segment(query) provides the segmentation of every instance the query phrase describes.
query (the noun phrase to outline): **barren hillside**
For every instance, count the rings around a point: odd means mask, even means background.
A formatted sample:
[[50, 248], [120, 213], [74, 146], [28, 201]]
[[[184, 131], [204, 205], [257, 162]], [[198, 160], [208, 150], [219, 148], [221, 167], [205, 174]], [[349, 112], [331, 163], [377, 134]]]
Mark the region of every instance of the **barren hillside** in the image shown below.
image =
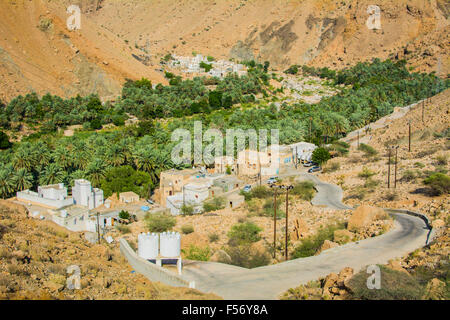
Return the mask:
[[[437, 70], [442, 77], [448, 75], [449, 27], [448, 17], [450, 10], [446, 0], [425, 1], [421, 0], [380, 1], [382, 30], [371, 30], [365, 25], [369, 15], [367, 9], [371, 1], [262, 0], [172, 0], [168, 1], [120, 0], [33, 1], [7, 0], [0, 3], [0, 98], [9, 99], [15, 95], [33, 90], [42, 93], [47, 91], [66, 96], [96, 92], [106, 99], [119, 94], [121, 83], [127, 78], [147, 77], [156, 82], [164, 82], [159, 63], [160, 57], [168, 52], [189, 56], [194, 52], [221, 58], [269, 60], [273, 66], [280, 69], [292, 64], [307, 64], [340, 68], [374, 57], [408, 58], [414, 70]], [[82, 10], [82, 30], [71, 32], [66, 29], [66, 7], [71, 4], [79, 4]]]

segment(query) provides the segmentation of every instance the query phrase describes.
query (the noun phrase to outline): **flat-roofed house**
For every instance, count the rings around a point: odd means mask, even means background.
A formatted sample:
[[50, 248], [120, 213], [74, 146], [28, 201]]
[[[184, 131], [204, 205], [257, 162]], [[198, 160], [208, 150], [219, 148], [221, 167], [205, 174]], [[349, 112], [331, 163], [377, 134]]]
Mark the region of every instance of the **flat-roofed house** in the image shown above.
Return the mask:
[[130, 203], [139, 202], [140, 198], [136, 193], [130, 191], [128, 192], [123, 192], [119, 194], [119, 198], [120, 202], [125, 203]]
[[229, 168], [231, 172], [235, 172], [236, 166], [234, 158], [230, 156], [222, 156], [220, 157], [216, 157], [214, 160], [214, 172], [217, 173], [222, 173], [222, 174], [226, 173], [228, 168]]
[[172, 169], [160, 173], [160, 178], [159, 199], [157, 199], [161, 205], [166, 206], [166, 198], [175, 194], [182, 191], [183, 186], [187, 184], [190, 178], [194, 175], [198, 173], [198, 170], [192, 169], [187, 169], [181, 170]]
[[59, 209], [73, 204], [73, 197], [68, 197], [67, 190], [63, 183], [58, 184], [43, 186], [38, 186], [38, 192], [27, 190], [17, 192], [16, 196], [18, 200], [23, 202], [32, 203], [45, 207], [52, 209]]

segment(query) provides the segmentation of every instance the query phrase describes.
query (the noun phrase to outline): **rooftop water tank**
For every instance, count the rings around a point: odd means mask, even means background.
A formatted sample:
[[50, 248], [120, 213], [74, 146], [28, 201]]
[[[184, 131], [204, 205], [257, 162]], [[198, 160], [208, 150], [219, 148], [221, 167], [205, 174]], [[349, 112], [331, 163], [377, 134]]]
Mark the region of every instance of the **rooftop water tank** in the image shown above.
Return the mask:
[[175, 232], [160, 233], [160, 253], [162, 257], [178, 257], [180, 256], [180, 252], [181, 236], [179, 233]]
[[142, 233], [138, 235], [138, 256], [142, 258], [147, 260], [151, 259], [155, 259], [158, 255], [158, 251], [159, 243], [158, 234], [153, 233], [149, 233], [145, 234], [146, 233]]

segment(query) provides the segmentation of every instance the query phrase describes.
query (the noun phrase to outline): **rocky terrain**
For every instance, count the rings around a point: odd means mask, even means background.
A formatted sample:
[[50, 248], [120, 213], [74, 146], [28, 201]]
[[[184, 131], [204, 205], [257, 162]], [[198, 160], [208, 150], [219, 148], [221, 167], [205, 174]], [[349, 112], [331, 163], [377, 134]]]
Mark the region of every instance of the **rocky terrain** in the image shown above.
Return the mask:
[[[137, 79], [146, 77], [157, 83], [166, 83], [159, 63], [161, 58], [169, 52], [187, 56], [198, 53], [224, 59], [270, 61], [275, 70], [281, 71], [293, 64], [306, 64], [314, 66], [340, 68], [376, 57], [398, 59], [407, 58], [411, 68], [417, 71], [437, 71], [442, 78], [448, 74], [449, 28], [449, 3], [444, 0], [424, 1], [420, 0], [382, 1], [378, 3], [381, 11], [381, 30], [371, 30], [367, 26], [369, 0], [349, 1], [314, 0], [294, 1], [245, 0], [217, 1], [202, 0], [190, 1], [95, 0], [57, 1], [39, 0], [33, 1], [18, 0], [0, 2], [1, 31], [0, 44], [0, 98], [7, 101], [19, 94], [35, 91], [41, 94], [48, 92], [64, 96], [97, 92], [105, 99], [112, 99], [120, 93], [120, 87], [126, 78]], [[70, 32], [66, 26], [67, 14], [66, 7], [73, 4], [80, 5], [82, 13], [82, 29]]]
[[[0, 299], [74, 299], [78, 300], [93, 299], [97, 300], [110, 299], [148, 299], [152, 300], [165, 299], [218, 299], [212, 294], [205, 295], [194, 289], [180, 288], [175, 288], [159, 283], [154, 283], [134, 272], [127, 262], [121, 255], [117, 243], [109, 244], [93, 245], [86, 241], [82, 233], [73, 233], [51, 222], [35, 220], [27, 217], [25, 209], [8, 201], [1, 201], [0, 206]], [[73, 264], [81, 269], [81, 290], [69, 290], [67, 283], [68, 274], [66, 269]]]
[[[321, 179], [331, 182], [339, 183], [343, 188], [347, 203], [356, 206], [363, 204], [369, 204], [384, 208], [400, 208], [425, 213], [430, 220], [436, 236], [432, 243], [396, 260], [392, 260], [382, 271], [388, 278], [385, 283], [388, 291], [387, 295], [371, 296], [362, 290], [363, 284], [360, 278], [369, 276], [364, 272], [345, 268], [338, 274], [333, 273], [322, 279], [291, 289], [283, 295], [282, 299], [330, 299], [393, 298], [397, 294], [411, 293], [414, 299], [449, 299], [448, 282], [448, 258], [450, 251], [449, 234], [449, 212], [450, 206], [448, 194], [433, 196], [422, 182], [432, 171], [448, 172], [449, 145], [448, 140], [449, 104], [448, 105], [450, 91], [448, 90], [433, 98], [431, 102], [425, 104], [424, 121], [422, 121], [422, 104], [414, 108], [403, 117], [389, 122], [387, 127], [372, 130], [369, 134], [368, 144], [376, 150], [376, 154], [369, 155], [365, 152], [353, 148], [346, 157], [336, 157], [328, 163], [326, 173], [320, 174]], [[387, 146], [398, 145], [398, 181], [394, 191], [394, 171], [391, 171], [391, 189], [387, 188]], [[408, 151], [408, 121], [412, 122], [411, 152]], [[402, 283], [402, 279], [409, 285], [402, 288], [403, 292], [394, 293], [396, 284]], [[371, 177], [360, 177], [365, 167]]]

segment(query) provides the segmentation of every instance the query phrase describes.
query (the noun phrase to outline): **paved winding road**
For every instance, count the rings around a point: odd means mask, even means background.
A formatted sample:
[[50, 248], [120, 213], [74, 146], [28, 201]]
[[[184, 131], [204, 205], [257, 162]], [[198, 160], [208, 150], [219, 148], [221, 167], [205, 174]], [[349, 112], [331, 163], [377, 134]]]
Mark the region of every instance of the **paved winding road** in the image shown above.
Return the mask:
[[[183, 269], [183, 277], [196, 283], [196, 288], [204, 292], [212, 292], [226, 299], [253, 299], [261, 300], [276, 299], [284, 292], [289, 289], [327, 275], [332, 272], [338, 272], [345, 267], [350, 267], [357, 271], [370, 264], [386, 264], [388, 260], [402, 256], [424, 246], [427, 242], [428, 229], [424, 221], [417, 217], [399, 213], [390, 213], [395, 219], [394, 228], [385, 234], [377, 237], [363, 240], [327, 250], [317, 256], [292, 260], [274, 265], [250, 269], [212, 262], [187, 262]], [[335, 209], [350, 209], [342, 203], [342, 190], [337, 186], [321, 182], [317, 177], [307, 174], [299, 174], [298, 179], [307, 179], [315, 182], [318, 192], [312, 204], [325, 205]]]

